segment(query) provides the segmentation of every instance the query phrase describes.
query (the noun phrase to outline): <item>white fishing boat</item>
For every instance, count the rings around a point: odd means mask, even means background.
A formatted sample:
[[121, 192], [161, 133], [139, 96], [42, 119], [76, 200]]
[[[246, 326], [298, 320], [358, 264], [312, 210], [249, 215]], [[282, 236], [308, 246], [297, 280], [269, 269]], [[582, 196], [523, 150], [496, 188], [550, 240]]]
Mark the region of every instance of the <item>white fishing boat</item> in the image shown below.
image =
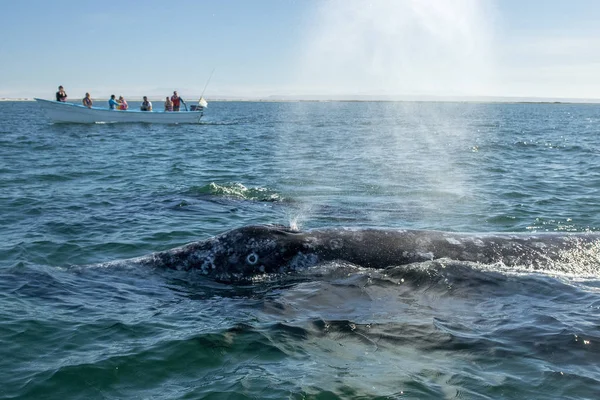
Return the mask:
[[205, 100], [201, 99], [198, 105], [192, 105], [189, 111], [168, 112], [164, 111], [115, 110], [106, 108], [94, 107], [89, 108], [82, 105], [65, 102], [61, 102], [35, 98], [36, 101], [41, 107], [46, 116], [54, 123], [148, 123], [171, 124], [192, 124], [199, 123], [207, 104]]

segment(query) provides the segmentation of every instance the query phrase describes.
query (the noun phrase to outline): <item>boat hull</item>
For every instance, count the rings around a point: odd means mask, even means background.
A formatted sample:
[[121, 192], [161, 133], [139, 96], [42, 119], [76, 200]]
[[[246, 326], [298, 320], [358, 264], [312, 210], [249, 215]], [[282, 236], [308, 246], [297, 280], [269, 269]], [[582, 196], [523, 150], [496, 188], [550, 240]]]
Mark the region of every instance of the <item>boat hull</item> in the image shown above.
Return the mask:
[[95, 107], [88, 108], [81, 105], [70, 103], [45, 100], [35, 98], [36, 102], [40, 105], [43, 112], [53, 123], [148, 123], [171, 124], [192, 124], [199, 123], [203, 115], [203, 109], [195, 111], [166, 112], [162, 111], [114, 110]]

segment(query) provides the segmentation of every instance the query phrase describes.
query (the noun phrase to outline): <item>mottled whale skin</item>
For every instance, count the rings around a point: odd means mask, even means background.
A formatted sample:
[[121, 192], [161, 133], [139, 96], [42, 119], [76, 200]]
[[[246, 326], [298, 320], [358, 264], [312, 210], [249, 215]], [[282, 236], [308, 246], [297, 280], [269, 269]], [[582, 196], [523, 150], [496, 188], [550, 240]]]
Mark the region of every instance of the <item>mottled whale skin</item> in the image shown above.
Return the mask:
[[[285, 274], [326, 262], [339, 260], [369, 268], [383, 268], [439, 259], [446, 259], [486, 264], [501, 263], [507, 266], [519, 265], [535, 269], [557, 261], [569, 262], [570, 255], [599, 246], [600, 233], [559, 234], [551, 233], [529, 234], [468, 234], [418, 230], [348, 229], [341, 228], [300, 231], [276, 225], [258, 225], [235, 229], [205, 240], [130, 260], [125, 262], [179, 270], [195, 270], [217, 281], [224, 282], [247, 282], [258, 276], [266, 274]], [[599, 262], [596, 249], [593, 262]]]

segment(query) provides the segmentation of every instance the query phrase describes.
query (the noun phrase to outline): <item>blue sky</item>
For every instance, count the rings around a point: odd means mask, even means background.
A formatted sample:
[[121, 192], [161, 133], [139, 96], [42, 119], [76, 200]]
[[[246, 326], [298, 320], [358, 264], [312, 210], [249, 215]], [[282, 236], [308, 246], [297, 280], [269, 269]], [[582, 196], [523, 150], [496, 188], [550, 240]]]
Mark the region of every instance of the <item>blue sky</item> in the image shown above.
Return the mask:
[[105, 97], [111, 94], [163, 96], [177, 89], [184, 96], [199, 95], [214, 68], [214, 74], [206, 93], [207, 98], [224, 96], [265, 97], [272, 95], [312, 96], [371, 95], [513, 96], [555, 98], [600, 98], [600, 2], [592, 0], [559, 1], [555, 0], [388, 0], [276, 0], [136, 1], [102, 2], [61, 0], [40, 0], [18, 1], [0, 0], [0, 97], [51, 97], [59, 84], [65, 85], [70, 97], [80, 97], [88, 90], [95, 97]]

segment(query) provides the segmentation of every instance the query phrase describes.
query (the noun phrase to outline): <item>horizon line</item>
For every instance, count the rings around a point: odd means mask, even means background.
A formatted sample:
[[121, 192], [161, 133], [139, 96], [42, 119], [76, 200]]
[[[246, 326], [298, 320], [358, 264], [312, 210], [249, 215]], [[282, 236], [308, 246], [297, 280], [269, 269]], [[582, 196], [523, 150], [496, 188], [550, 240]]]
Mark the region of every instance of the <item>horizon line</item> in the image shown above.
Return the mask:
[[[276, 102], [295, 101], [318, 102], [322, 101], [365, 102], [412, 102], [437, 102], [521, 102], [544, 103], [600, 103], [600, 98], [568, 97], [516, 96], [488, 96], [466, 95], [360, 95], [353, 94], [323, 95], [316, 94], [310, 95], [281, 95], [274, 94], [263, 96], [233, 95], [217, 95], [213, 97], [204, 98], [208, 101], [237, 101]], [[35, 96], [33, 97], [0, 97], [0, 101], [34, 101], [35, 98], [43, 98]], [[165, 96], [157, 96], [147, 96], [151, 101], [159, 101], [163, 100]], [[190, 103], [201, 97], [194, 94], [186, 97], [193, 100], [186, 100]], [[108, 101], [108, 97], [93, 97], [91, 98], [100, 101], [104, 100]], [[130, 99], [139, 97], [141, 102], [142, 95], [123, 96]], [[83, 97], [73, 97], [73, 99], [81, 100]]]

